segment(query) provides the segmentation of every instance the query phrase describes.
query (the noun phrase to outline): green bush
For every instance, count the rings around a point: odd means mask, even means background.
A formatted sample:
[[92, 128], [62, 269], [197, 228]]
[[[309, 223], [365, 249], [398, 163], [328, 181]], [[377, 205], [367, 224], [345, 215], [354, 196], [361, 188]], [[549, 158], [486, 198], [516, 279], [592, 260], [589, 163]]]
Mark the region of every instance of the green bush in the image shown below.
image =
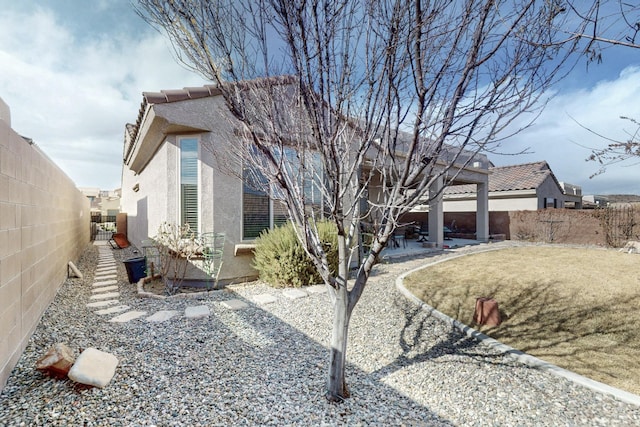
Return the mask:
[[[254, 267], [258, 270], [260, 279], [275, 287], [299, 287], [322, 283], [322, 279], [311, 260], [305, 252], [295, 233], [293, 226], [290, 222], [282, 226], [262, 233], [256, 240], [256, 245], [254, 261]], [[338, 261], [337, 234], [335, 226], [327, 221], [321, 221], [318, 225], [321, 240], [323, 243], [332, 273], [337, 270]]]

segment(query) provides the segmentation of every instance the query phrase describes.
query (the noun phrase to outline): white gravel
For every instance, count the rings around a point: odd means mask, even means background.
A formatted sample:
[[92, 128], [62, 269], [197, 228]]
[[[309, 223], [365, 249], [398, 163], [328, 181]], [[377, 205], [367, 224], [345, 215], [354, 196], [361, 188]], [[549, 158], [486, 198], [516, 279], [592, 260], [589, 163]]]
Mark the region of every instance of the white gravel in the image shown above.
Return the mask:
[[[518, 426], [535, 425], [640, 425], [640, 407], [623, 403], [553, 375], [526, 367], [467, 337], [405, 299], [395, 290], [394, 281], [398, 274], [435, 259], [418, 259], [379, 265], [353, 314], [349, 339], [347, 380], [353, 397], [340, 404], [330, 404], [323, 398], [332, 308], [325, 293], [291, 301], [279, 291], [261, 284], [239, 285], [194, 298], [164, 299], [138, 298], [133, 285], [128, 284], [123, 265], [118, 262], [120, 303], [151, 314], [164, 310], [178, 310], [180, 314], [165, 322], [147, 322], [143, 318], [124, 323], [109, 323], [110, 315], [97, 315], [88, 307], [98, 250], [91, 245], [79, 263], [85, 279], [68, 279], [48, 308], [0, 397], [0, 425], [127, 425], [406, 425]], [[56, 342], [66, 342], [78, 355], [83, 348], [94, 347], [116, 355], [120, 361], [113, 381], [103, 389], [80, 386], [69, 380], [52, 379], [35, 370], [35, 360]], [[212, 313], [205, 319], [185, 319], [185, 307], [207, 305]], [[220, 302], [235, 298], [248, 302], [250, 307], [235, 311], [225, 308]], [[258, 307], [251, 296], [272, 293], [278, 301]], [[113, 251], [120, 260], [132, 255], [129, 250]]]

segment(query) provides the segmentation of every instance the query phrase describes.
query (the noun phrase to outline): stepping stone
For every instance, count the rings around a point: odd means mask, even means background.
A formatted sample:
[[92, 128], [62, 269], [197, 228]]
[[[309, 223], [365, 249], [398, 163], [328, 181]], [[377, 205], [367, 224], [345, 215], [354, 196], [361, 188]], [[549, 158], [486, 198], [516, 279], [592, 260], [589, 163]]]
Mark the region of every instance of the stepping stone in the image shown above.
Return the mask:
[[114, 268], [108, 268], [96, 270], [95, 273], [97, 275], [116, 274], [117, 274], [117, 270], [114, 266]]
[[108, 384], [115, 374], [115, 371], [118, 364], [118, 359], [113, 355], [94, 348], [87, 348], [80, 354], [67, 376], [72, 380], [79, 383], [102, 388]]
[[112, 255], [108, 255], [106, 256], [102, 256], [98, 257], [98, 262], [115, 262], [115, 257], [111, 256]]
[[278, 300], [275, 296], [267, 293], [263, 294], [261, 294], [253, 296], [253, 300], [258, 304], [260, 305], [264, 305], [273, 303]]
[[185, 317], [192, 319], [202, 318], [205, 317], [209, 317], [210, 313], [210, 310], [208, 306], [204, 305], [199, 305], [201, 306], [195, 306], [187, 307], [185, 310]]
[[109, 320], [109, 322], [116, 323], [124, 323], [141, 317], [147, 315], [147, 311], [130, 311], [119, 315]]
[[148, 317], [146, 319], [147, 322], [163, 322], [170, 319], [175, 316], [178, 315], [178, 311], [174, 310], [161, 310], [163, 311], [159, 311]]
[[233, 310], [239, 310], [248, 307], [247, 303], [241, 300], [237, 299], [230, 299], [232, 300], [228, 300], [221, 302], [222, 305], [227, 308]]
[[127, 310], [131, 307], [124, 305], [120, 305], [118, 306], [117, 306], [105, 309], [95, 311], [94, 313], [102, 316], [103, 315], [112, 314]]
[[114, 304], [118, 304], [120, 300], [108, 300], [106, 301], [100, 301], [88, 303], [87, 302], [86, 307], [93, 308], [107, 307], [108, 306]]
[[304, 289], [310, 294], [319, 294], [326, 293], [328, 290], [326, 285], [313, 285], [306, 288]]
[[97, 266], [96, 270], [101, 270], [113, 268], [116, 268], [116, 264], [111, 262], [107, 263], [99, 263]]
[[94, 276], [94, 280], [99, 281], [103, 281], [107, 280], [116, 279], [117, 278], [117, 274], [109, 274], [105, 275], [98, 275]]
[[116, 298], [120, 296], [120, 292], [110, 292], [106, 293], [100, 294], [90, 296], [89, 299], [92, 300], [99, 300], [103, 299]]
[[295, 288], [293, 289], [287, 289], [282, 292], [283, 295], [287, 298], [294, 300], [302, 298], [308, 297], [308, 293], [300, 289]]
[[118, 290], [118, 286], [116, 285], [109, 285], [111, 286], [98, 287], [92, 290], [93, 295], [94, 294], [112, 291], [116, 291]]
[[103, 286], [110, 285], [114, 285], [118, 283], [117, 280], [107, 280], [105, 281], [97, 281], [92, 284], [93, 287]]

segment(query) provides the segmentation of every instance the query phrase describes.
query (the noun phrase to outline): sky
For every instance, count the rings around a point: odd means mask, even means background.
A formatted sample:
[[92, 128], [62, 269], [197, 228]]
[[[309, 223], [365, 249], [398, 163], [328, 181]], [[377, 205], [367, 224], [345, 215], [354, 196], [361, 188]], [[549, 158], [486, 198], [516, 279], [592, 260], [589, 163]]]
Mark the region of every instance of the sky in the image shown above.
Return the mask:
[[[203, 78], [176, 63], [168, 40], [150, 27], [135, 13], [128, 0], [0, 0], [0, 97], [10, 106], [12, 127], [18, 133], [33, 140], [79, 187], [94, 187], [110, 190], [120, 187], [124, 129], [126, 123], [135, 121], [142, 101], [142, 92], [208, 84]], [[619, 116], [640, 117], [640, 51], [626, 48], [608, 48], [604, 52], [601, 64], [580, 62], [566, 79], [556, 86], [546, 107], [533, 126], [506, 141], [497, 154], [489, 154], [490, 160], [497, 166], [547, 160], [558, 180], [581, 186], [584, 194], [640, 194], [640, 163], [631, 161], [608, 168], [605, 173], [589, 179], [599, 168], [597, 164], [585, 161], [592, 148], [604, 147], [607, 142], [583, 128], [623, 141], [634, 129], [630, 122], [623, 120]]]

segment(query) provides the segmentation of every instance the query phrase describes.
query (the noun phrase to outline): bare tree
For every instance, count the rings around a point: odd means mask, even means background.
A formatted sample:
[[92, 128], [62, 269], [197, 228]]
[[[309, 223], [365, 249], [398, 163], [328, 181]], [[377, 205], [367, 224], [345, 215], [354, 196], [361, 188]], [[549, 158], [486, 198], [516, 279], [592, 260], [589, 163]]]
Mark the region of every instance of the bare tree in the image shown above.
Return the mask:
[[640, 163], [640, 122], [632, 118], [624, 116], [620, 119], [627, 120], [633, 125], [634, 129], [626, 132], [628, 137], [627, 141], [621, 141], [613, 139], [596, 132], [588, 127], [581, 125], [580, 126], [597, 136], [610, 142], [605, 148], [597, 149], [593, 149], [590, 156], [585, 160], [596, 162], [600, 165], [599, 170], [589, 177], [592, 178], [605, 172], [607, 167], [636, 158]]
[[[267, 189], [273, 198], [283, 201], [300, 239], [330, 290], [335, 305], [326, 398], [337, 402], [349, 396], [345, 378], [347, 332], [351, 315], [362, 294], [376, 259], [398, 226], [402, 215], [417, 205], [440, 196], [441, 191], [428, 191], [437, 180], [450, 184], [462, 168], [472, 162], [476, 154], [500, 143], [506, 136], [501, 132], [522, 113], [536, 111], [541, 95], [574, 65], [576, 52], [583, 53], [604, 37], [597, 28], [600, 1], [574, 7], [563, 0], [372, 1], [368, 0], [138, 0], [138, 11], [149, 23], [169, 34], [180, 60], [216, 84], [234, 121], [241, 124], [237, 149], [245, 164], [244, 180]], [[316, 228], [317, 216], [327, 217], [338, 227], [339, 271], [331, 271]], [[366, 257], [357, 261], [361, 221], [373, 223], [373, 241]], [[316, 193], [321, 196], [320, 208], [312, 203]], [[358, 267], [349, 273], [354, 261]]]

